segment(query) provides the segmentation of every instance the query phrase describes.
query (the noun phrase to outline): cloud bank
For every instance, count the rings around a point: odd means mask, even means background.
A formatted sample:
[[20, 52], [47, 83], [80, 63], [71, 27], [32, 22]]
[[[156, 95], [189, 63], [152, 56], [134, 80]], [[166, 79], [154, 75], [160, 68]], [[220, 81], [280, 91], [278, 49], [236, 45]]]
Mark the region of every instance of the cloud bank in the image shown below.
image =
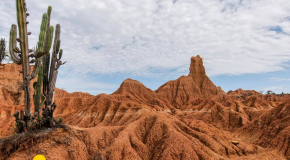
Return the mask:
[[[118, 75], [138, 76], [156, 78], [187, 74], [189, 70], [190, 57], [198, 54], [203, 57], [208, 76], [223, 75], [237, 75], [249, 73], [264, 73], [282, 70], [289, 65], [290, 57], [290, 0], [284, 0], [177, 0], [108, 0], [104, 1], [96, 0], [41, 0], [26, 0], [30, 15], [28, 19], [30, 21], [29, 29], [33, 34], [30, 38], [30, 45], [35, 46], [38, 36], [42, 13], [46, 11], [48, 4], [53, 7], [51, 23], [53, 25], [60, 23], [62, 27], [61, 39], [64, 52], [63, 57], [68, 63], [61, 67], [61, 74], [66, 75], [71, 75], [84, 77], [88, 76], [113, 74]], [[0, 4], [1, 15], [0, 36], [8, 38], [11, 24], [16, 22], [15, 1], [3, 0]]]

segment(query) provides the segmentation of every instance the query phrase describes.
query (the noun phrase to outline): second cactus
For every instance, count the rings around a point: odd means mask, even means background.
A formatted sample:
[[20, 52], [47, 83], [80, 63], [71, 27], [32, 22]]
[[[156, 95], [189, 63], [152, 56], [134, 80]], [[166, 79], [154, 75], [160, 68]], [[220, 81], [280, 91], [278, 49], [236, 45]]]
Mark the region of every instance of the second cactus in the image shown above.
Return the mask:
[[[39, 58], [36, 65], [39, 65], [38, 76], [37, 82], [33, 85], [35, 90], [33, 97], [34, 98], [35, 110], [34, 114], [33, 119], [35, 119], [40, 116], [40, 109], [44, 106], [42, 110], [42, 116], [43, 121], [39, 123], [39, 121], [35, 123], [37, 128], [41, 126], [51, 127], [54, 122], [53, 115], [54, 109], [55, 111], [56, 106], [52, 100], [54, 95], [54, 90], [59, 66], [65, 64], [60, 59], [60, 58], [56, 58], [58, 54], [61, 58], [62, 52], [62, 49], [60, 49], [60, 29], [61, 29], [59, 24], [56, 25], [53, 48], [52, 49], [52, 57], [50, 54], [50, 50], [52, 45], [54, 28], [53, 26], [49, 26], [50, 24], [50, 17], [52, 8], [49, 5], [47, 13], [43, 14], [43, 18], [39, 37], [38, 48], [36, 49], [44, 51], [44, 55], [42, 56], [41, 61]], [[51, 61], [50, 58], [51, 57]]]

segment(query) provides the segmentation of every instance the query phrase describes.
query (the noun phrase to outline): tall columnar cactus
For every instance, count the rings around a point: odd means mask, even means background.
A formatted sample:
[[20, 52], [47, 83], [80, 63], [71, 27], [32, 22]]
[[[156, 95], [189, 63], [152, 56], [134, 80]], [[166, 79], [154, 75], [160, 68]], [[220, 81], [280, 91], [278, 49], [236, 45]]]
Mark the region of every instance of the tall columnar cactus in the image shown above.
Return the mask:
[[[45, 108], [51, 108], [50, 106], [53, 104], [51, 100], [54, 90], [57, 72], [58, 67], [63, 64], [59, 59], [55, 60], [54, 56], [58, 55], [60, 42], [59, 38], [60, 34], [60, 27], [59, 23], [56, 27], [55, 38], [51, 63], [51, 69], [48, 78], [49, 59], [50, 55], [49, 54], [51, 47], [53, 36], [54, 28], [50, 24], [51, 7], [49, 5], [47, 13], [43, 14], [38, 44], [36, 49], [29, 49], [28, 44], [28, 36], [32, 33], [27, 31], [27, 25], [28, 23], [26, 19], [29, 14], [27, 11], [26, 4], [25, 0], [16, 0], [17, 15], [19, 32], [19, 38], [17, 38], [17, 26], [13, 24], [11, 28], [10, 35], [9, 52], [10, 50], [11, 59], [17, 64], [22, 64], [23, 83], [22, 86], [24, 90], [25, 113], [21, 112], [19, 119], [19, 111], [14, 114], [16, 121], [17, 128], [22, 132], [24, 127], [28, 130], [33, 129], [34, 119], [39, 116], [40, 110], [45, 101]], [[33, 86], [35, 90], [33, 98], [35, 106], [34, 116], [31, 116], [30, 105], [30, 92], [29, 88], [31, 80], [37, 76], [38, 74], [38, 80]], [[30, 63], [35, 63], [34, 68], [32, 73], [30, 75]], [[16, 44], [17, 40], [20, 44], [20, 50]], [[46, 112], [51, 112], [50, 109], [46, 109]]]
[[[53, 36], [53, 29], [52, 32], [49, 28], [49, 23], [51, 11], [51, 7], [49, 5], [47, 13], [45, 13], [43, 14], [41, 26], [40, 31], [39, 40], [37, 46], [37, 50], [40, 51], [44, 51], [44, 54], [47, 54], [49, 51], [50, 50], [52, 41], [49, 41], [47, 40]], [[34, 115], [37, 116], [39, 115], [39, 111], [40, 109], [43, 105], [44, 97], [42, 94], [41, 87], [42, 87], [43, 79], [43, 66], [41, 60], [43, 60], [39, 58], [35, 62], [38, 68], [38, 80], [33, 85], [35, 91], [33, 97], [35, 109]], [[42, 58], [47, 56], [43, 54]], [[41, 103], [40, 101], [41, 98]]]
[[[55, 103], [53, 101], [55, 85], [57, 77], [58, 72], [58, 68], [62, 65], [66, 63], [65, 61], [64, 63], [60, 60], [62, 56], [62, 49], [60, 49], [60, 24], [56, 25], [55, 36], [53, 48], [52, 53], [51, 59], [49, 62], [50, 56], [50, 54], [47, 54], [45, 58], [43, 58], [43, 93], [45, 97], [45, 108], [43, 108], [42, 115], [43, 115], [44, 123], [45, 126], [51, 126], [53, 122], [53, 113], [56, 107]], [[49, 37], [49, 41], [51, 40]], [[50, 29], [53, 30], [53, 29], [54, 28]]]
[[1, 65], [3, 58], [4, 60], [7, 55], [5, 50], [6, 48], [6, 42], [4, 38], [1, 38], [0, 43], [0, 63]]
[[[62, 55], [62, 51], [60, 48], [60, 26], [58, 23], [56, 26], [54, 43], [52, 53], [51, 62], [50, 59], [50, 55], [49, 51], [52, 43], [53, 37], [53, 33], [54, 29], [51, 25], [46, 33], [48, 33], [45, 40], [46, 41], [48, 45], [46, 48], [45, 53], [46, 55], [42, 57], [42, 61], [39, 67], [40, 67], [38, 74], [38, 80], [35, 86], [36, 91], [34, 96], [35, 98], [35, 116], [39, 115], [40, 111], [40, 108], [44, 105], [46, 106], [43, 110], [43, 115], [48, 119], [52, 120], [53, 112], [55, 108], [52, 100], [53, 98], [55, 85], [59, 66], [65, 64], [60, 59]], [[50, 8], [49, 6], [47, 15], [48, 15], [48, 25], [50, 20], [51, 6]], [[59, 58], [54, 58], [58, 56], [59, 54]], [[41, 90], [41, 84], [42, 86], [42, 93]]]
[[[22, 86], [24, 90], [24, 96], [25, 114], [23, 118], [24, 124], [20, 124], [27, 128], [31, 128], [31, 123], [30, 118], [31, 120], [30, 101], [30, 90], [29, 88], [31, 79], [36, 76], [32, 74], [30, 74], [30, 67], [29, 62], [34, 63], [34, 61], [29, 61], [29, 58], [39, 58], [45, 53], [40, 51], [35, 51], [35, 53], [30, 55], [29, 53], [33, 52], [33, 50], [29, 49], [28, 42], [28, 37], [31, 33], [27, 31], [27, 26], [29, 22], [26, 20], [29, 15], [27, 12], [26, 4], [25, 0], [16, 0], [17, 15], [19, 34], [19, 38], [17, 38], [17, 26], [13, 24], [11, 28], [10, 35], [10, 40], [9, 49], [11, 57], [14, 62], [18, 64], [22, 64], [22, 69], [21, 73], [23, 74], [23, 82]], [[20, 44], [20, 49], [16, 46], [16, 42], [17, 40]], [[35, 67], [34, 70], [38, 69], [38, 67]], [[36, 71], [32, 72], [36, 75]]]
[[[47, 77], [47, 82], [45, 85], [44, 92], [45, 90], [47, 106], [50, 107], [51, 104], [53, 99], [55, 86], [56, 81], [58, 72], [58, 68], [62, 65], [66, 63], [65, 61], [64, 63], [60, 60], [62, 56], [62, 49], [60, 49], [60, 25], [56, 25], [55, 37], [54, 41], [53, 50], [51, 58], [51, 63], [52, 64], [48, 65], [49, 63], [47, 60], [46, 67], [47, 68], [51, 67], [50, 68], [49, 72], [49, 76], [45, 77], [46, 79]], [[48, 71], [47, 69], [45, 74], [48, 75]]]

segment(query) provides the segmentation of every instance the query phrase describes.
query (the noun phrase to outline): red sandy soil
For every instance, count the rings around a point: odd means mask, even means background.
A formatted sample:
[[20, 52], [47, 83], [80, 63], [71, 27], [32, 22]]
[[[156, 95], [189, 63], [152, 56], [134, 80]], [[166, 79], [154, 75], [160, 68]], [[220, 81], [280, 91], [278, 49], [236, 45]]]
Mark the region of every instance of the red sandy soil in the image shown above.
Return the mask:
[[[290, 95], [263, 95], [255, 91], [245, 90], [240, 89], [226, 93], [219, 87], [215, 86], [205, 73], [202, 58], [198, 56], [191, 58], [190, 72], [188, 76], [184, 76], [166, 83], [154, 91], [146, 87], [141, 83], [135, 80], [127, 79], [122, 83], [119, 89], [110, 95], [102, 94], [95, 96], [80, 92], [70, 93], [56, 88], [55, 99], [57, 106], [55, 113], [56, 118], [63, 118], [63, 123], [67, 125], [66, 129], [59, 128], [55, 130], [48, 130], [8, 137], [12, 132], [11, 128], [14, 127], [14, 119], [11, 115], [17, 110], [23, 110], [23, 92], [17, 88], [21, 82], [20, 66], [9, 64], [0, 69], [0, 120], [0, 159], [31, 159], [37, 154], [42, 154], [48, 159], [84, 159], [109, 160], [136, 159], [151, 160], [202, 159], [206, 160], [211, 159], [269, 159], [286, 160], [290, 158]], [[8, 139], [15, 142], [7, 144]]]

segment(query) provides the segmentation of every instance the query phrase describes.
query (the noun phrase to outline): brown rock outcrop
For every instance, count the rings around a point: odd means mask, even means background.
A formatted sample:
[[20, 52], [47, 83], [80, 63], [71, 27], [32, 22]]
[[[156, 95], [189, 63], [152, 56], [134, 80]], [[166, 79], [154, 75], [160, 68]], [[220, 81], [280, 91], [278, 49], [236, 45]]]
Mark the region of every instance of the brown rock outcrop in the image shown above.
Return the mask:
[[[5, 66], [1, 66], [0, 69], [0, 94], [3, 94], [3, 96], [0, 96], [0, 99], [3, 98], [10, 104], [16, 105], [23, 104], [24, 102], [24, 93], [22, 88], [20, 87], [22, 83], [22, 74], [19, 72], [22, 70], [22, 66], [21, 65], [11, 64], [6, 64]], [[31, 91], [33, 88], [33, 82], [37, 81], [34, 78], [31, 82], [30, 89]], [[33, 66], [32, 65], [30, 69], [32, 73], [33, 67]], [[31, 92], [31, 95], [33, 95], [33, 92]]]
[[227, 95], [232, 96], [250, 96], [254, 95], [257, 96], [261, 96], [262, 94], [254, 90], [243, 90], [240, 88], [234, 91], [231, 90], [227, 92]]
[[220, 87], [218, 89], [208, 77], [205, 72], [205, 68], [204, 67], [202, 58], [198, 55], [196, 57], [192, 57], [191, 60], [190, 68], [190, 72], [188, 76], [191, 76], [193, 80], [197, 85], [200, 90], [201, 93], [204, 97], [208, 97], [217, 95], [220, 93], [224, 93], [224, 91], [222, 91]]
[[244, 136], [248, 141], [249, 142], [259, 145], [263, 147], [270, 147], [279, 149], [283, 154], [289, 157], [290, 157], [290, 133], [290, 101], [288, 100], [276, 107], [269, 110], [265, 110], [262, 112], [252, 120], [250, 124], [244, 126], [239, 130], [243, 130], [239, 133], [240, 136]]
[[191, 57], [190, 71], [189, 75], [180, 77], [179, 79], [170, 81], [164, 84], [156, 90], [156, 93], [162, 97], [167, 99], [171, 104], [177, 108], [183, 109], [192, 106], [198, 102], [200, 102], [200, 98], [203, 99], [210, 99], [216, 96], [225, 94], [225, 93], [220, 87], [216, 87], [213, 83], [207, 76], [205, 72], [205, 69], [203, 65], [203, 61], [201, 57], [198, 55], [195, 57]]
[[198, 98], [202, 97], [201, 91], [193, 80], [192, 77], [188, 76], [183, 76], [179, 78], [179, 79], [167, 82], [156, 90], [157, 95], [168, 100], [171, 104], [177, 108], [184, 108], [192, 105], [191, 103], [195, 101]]

